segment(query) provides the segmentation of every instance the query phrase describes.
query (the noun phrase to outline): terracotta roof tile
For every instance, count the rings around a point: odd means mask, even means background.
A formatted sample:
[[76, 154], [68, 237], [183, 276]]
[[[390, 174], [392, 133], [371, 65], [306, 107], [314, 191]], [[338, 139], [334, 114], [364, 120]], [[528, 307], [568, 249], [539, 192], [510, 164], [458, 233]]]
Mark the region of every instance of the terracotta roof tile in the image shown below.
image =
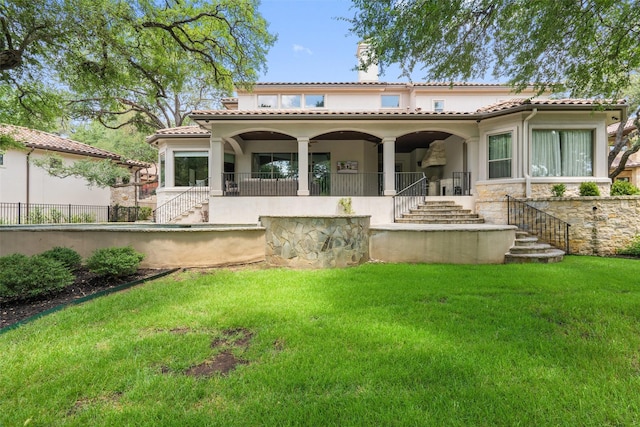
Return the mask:
[[[209, 135], [209, 131], [200, 127], [196, 125], [189, 126], [184, 126], [162, 129], [156, 131], [156, 134], [161, 135]], [[221, 111], [227, 111], [226, 109]]]
[[[629, 118], [625, 124], [624, 131], [624, 133], [628, 133], [630, 131], [635, 129], [636, 127], [634, 123], [635, 118]], [[616, 133], [620, 124], [621, 123], [616, 123], [609, 125], [607, 128], [607, 133], [611, 136], [615, 136]]]
[[121, 161], [121, 155], [76, 141], [46, 132], [13, 125], [0, 124], [0, 133], [10, 135], [15, 139], [24, 143], [27, 147], [45, 150], [70, 153], [75, 154], [98, 158], [111, 159], [130, 166], [149, 167], [148, 163], [132, 160]]
[[502, 111], [526, 105], [539, 106], [587, 106], [610, 105], [625, 105], [625, 100], [611, 101], [604, 101], [589, 99], [537, 99], [516, 98], [489, 105], [475, 111], [479, 113], [489, 113]]

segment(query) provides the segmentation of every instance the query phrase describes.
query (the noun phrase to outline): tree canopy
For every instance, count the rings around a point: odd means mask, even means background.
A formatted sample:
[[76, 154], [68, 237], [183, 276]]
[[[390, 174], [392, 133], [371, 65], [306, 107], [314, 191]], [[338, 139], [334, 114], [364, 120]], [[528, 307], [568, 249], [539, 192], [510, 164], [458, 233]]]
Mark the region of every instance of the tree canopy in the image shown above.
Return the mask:
[[624, 151], [619, 166], [609, 175], [613, 179], [624, 168], [628, 156], [640, 150], [638, 80], [640, 63], [640, 0], [450, 0], [352, 0], [355, 12], [350, 21], [351, 31], [369, 43], [371, 56], [360, 67], [365, 68], [375, 60], [382, 72], [389, 64], [399, 64], [403, 75], [409, 76], [418, 71], [423, 72], [428, 80], [447, 81], [493, 79], [509, 83], [518, 91], [532, 84], [541, 93], [546, 91], [567, 94], [573, 97], [589, 97], [610, 100], [627, 97], [636, 128], [632, 133], [624, 133], [622, 125], [609, 154], [610, 168], [618, 154]]
[[[257, 13], [258, 0], [131, 0], [127, 2], [116, 0], [0, 0], [0, 82], [9, 92], [0, 94], [0, 104], [13, 101], [34, 124], [61, 113], [52, 109], [64, 103], [68, 115], [95, 119], [108, 126], [114, 126], [132, 123], [147, 131], [181, 125], [190, 109], [209, 107], [231, 93], [234, 84], [250, 85], [265, 66], [266, 53], [276, 38], [267, 32], [267, 22]], [[56, 102], [42, 103], [52, 97]]]
[[352, 0], [356, 10], [351, 22], [351, 31], [371, 44], [372, 60], [377, 60], [382, 69], [389, 64], [399, 63], [405, 75], [421, 69], [429, 79], [444, 81], [469, 80], [491, 78], [509, 82], [519, 89], [533, 83], [540, 91], [567, 92], [572, 96], [618, 97], [622, 89], [629, 86], [631, 75], [640, 69], [640, 0], [453, 0], [444, 2], [439, 0]]

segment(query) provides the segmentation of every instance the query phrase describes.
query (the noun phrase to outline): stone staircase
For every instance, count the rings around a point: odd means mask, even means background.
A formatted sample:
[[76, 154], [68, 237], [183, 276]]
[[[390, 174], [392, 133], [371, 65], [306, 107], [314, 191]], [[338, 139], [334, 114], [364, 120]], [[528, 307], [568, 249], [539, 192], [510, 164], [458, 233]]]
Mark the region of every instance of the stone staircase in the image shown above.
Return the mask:
[[518, 230], [516, 233], [516, 238], [514, 244], [505, 255], [505, 263], [551, 263], [562, 262], [565, 252], [555, 248], [548, 244], [539, 242], [537, 237], [530, 235], [526, 232]]
[[469, 209], [464, 209], [453, 201], [426, 201], [404, 214], [401, 218], [396, 218], [396, 223], [433, 224], [480, 224], [484, 223], [484, 219], [473, 213]]
[[208, 222], [208, 217], [209, 211], [208, 207], [209, 203], [208, 199], [202, 202], [195, 205], [188, 210], [182, 213], [178, 216], [169, 221], [169, 223], [176, 224], [190, 224], [203, 223]]

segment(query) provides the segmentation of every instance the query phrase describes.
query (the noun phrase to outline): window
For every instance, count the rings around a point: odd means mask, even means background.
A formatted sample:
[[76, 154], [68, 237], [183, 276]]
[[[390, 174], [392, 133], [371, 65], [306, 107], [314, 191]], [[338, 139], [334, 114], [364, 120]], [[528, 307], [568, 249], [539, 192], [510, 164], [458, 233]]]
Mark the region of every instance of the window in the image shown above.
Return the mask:
[[381, 107], [384, 108], [399, 108], [400, 96], [398, 95], [381, 95]]
[[532, 150], [531, 175], [536, 177], [581, 176], [593, 176], [593, 132], [589, 130], [532, 130]]
[[512, 160], [512, 133], [502, 133], [504, 134], [490, 135], [488, 139], [489, 159], [489, 179], [504, 178], [510, 178], [512, 174], [511, 160]]
[[165, 153], [161, 153], [160, 156], [160, 179], [159, 186], [164, 188], [165, 184], [165, 176], [166, 162], [166, 158]]
[[4, 153], [0, 153], [0, 166], [3, 166], [4, 164]]
[[204, 151], [178, 151], [174, 153], [174, 162], [175, 186], [206, 186], [208, 178], [208, 152]]
[[324, 108], [325, 106], [325, 96], [323, 95], [305, 95], [305, 108]]
[[433, 103], [433, 111], [436, 112], [443, 112], [444, 110], [444, 100], [434, 100]]
[[282, 107], [287, 109], [292, 108], [300, 108], [301, 106], [301, 95], [282, 95], [281, 99]]
[[278, 106], [278, 99], [277, 95], [258, 95], [257, 100], [258, 98], [258, 108], [277, 108]]
[[298, 169], [297, 153], [254, 153], [252, 161], [252, 174], [254, 178], [288, 178], [297, 177]]

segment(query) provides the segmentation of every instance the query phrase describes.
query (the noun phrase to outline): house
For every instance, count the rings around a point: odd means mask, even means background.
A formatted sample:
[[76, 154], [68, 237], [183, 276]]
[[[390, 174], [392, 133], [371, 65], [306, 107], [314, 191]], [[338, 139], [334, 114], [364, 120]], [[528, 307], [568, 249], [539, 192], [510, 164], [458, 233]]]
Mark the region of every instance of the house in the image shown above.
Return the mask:
[[129, 169], [133, 178], [150, 165], [138, 161], [122, 160], [120, 155], [50, 133], [13, 125], [0, 125], [0, 133], [10, 135], [16, 140], [24, 143], [26, 150], [10, 149], [0, 153], [0, 203], [88, 205], [105, 206], [116, 204], [127, 206], [134, 206], [137, 200], [134, 186], [117, 189], [89, 187], [85, 179], [73, 176], [62, 178], [49, 175], [44, 169], [34, 166], [31, 160], [50, 154], [56, 154], [61, 157], [63, 162], [68, 163], [85, 159], [110, 159]]
[[[626, 181], [636, 186], [640, 186], [640, 152], [635, 153], [630, 155], [626, 162], [624, 170], [615, 178], [617, 180]], [[620, 123], [616, 123], [608, 126], [607, 131], [610, 145], [614, 145], [616, 136]], [[623, 135], [628, 135], [636, 129], [633, 118], [629, 118], [624, 126]], [[624, 151], [628, 147], [624, 147], [622, 151], [615, 158], [611, 165], [611, 171], [615, 170], [619, 164]]]
[[398, 216], [395, 196], [409, 194], [417, 184], [425, 186], [428, 200], [451, 200], [483, 216], [487, 223], [506, 224], [504, 196], [527, 197], [549, 195], [552, 184], [564, 183], [572, 195], [583, 181], [596, 182], [603, 195], [609, 195], [607, 127], [625, 117], [627, 106], [623, 101], [605, 105], [586, 99], [552, 99], [548, 96], [537, 96], [531, 87], [515, 95], [507, 85], [478, 83], [390, 83], [377, 81], [377, 70], [360, 71], [358, 82], [310, 83], [258, 83], [250, 90], [237, 89], [237, 98], [224, 100], [225, 109], [193, 111], [190, 116], [197, 125], [161, 130], [147, 139], [159, 149], [160, 183], [157, 191], [159, 207], [173, 204], [188, 190], [202, 188], [209, 205], [208, 222], [218, 224], [256, 224], [262, 215], [332, 215], [340, 212], [347, 199], [354, 212], [371, 216], [371, 225], [393, 223]]

